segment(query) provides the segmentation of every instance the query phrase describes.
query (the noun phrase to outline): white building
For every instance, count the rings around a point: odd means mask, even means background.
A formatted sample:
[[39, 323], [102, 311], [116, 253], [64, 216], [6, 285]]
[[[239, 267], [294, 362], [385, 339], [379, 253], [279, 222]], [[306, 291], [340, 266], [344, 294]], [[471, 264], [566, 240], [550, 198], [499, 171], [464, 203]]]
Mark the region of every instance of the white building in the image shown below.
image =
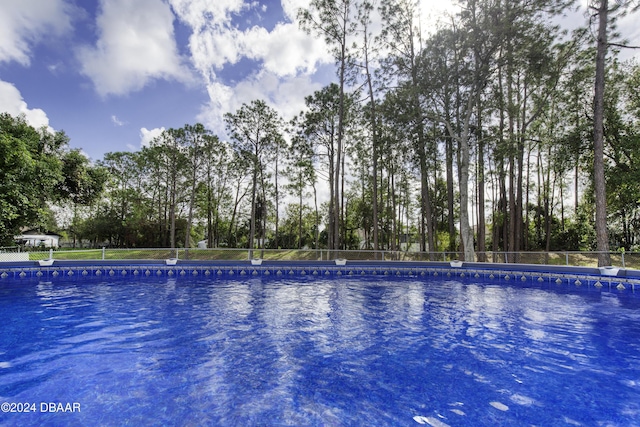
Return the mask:
[[23, 234], [19, 235], [14, 238], [19, 245], [23, 245], [29, 247], [38, 247], [43, 246], [47, 248], [58, 248], [59, 244], [60, 235], [54, 233], [40, 234], [33, 232], [28, 231]]

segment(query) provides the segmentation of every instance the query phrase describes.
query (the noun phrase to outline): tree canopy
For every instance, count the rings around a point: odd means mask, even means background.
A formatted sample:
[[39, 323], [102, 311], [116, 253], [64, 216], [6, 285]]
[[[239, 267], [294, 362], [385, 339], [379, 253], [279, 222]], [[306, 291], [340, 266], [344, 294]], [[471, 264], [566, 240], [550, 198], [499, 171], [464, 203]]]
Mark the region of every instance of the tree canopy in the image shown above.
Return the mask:
[[[610, 22], [627, 3], [592, 2], [594, 17], [599, 18], [605, 38], [583, 27], [570, 34], [552, 23], [574, 3], [566, 0], [496, 2], [488, 0], [460, 1], [460, 11], [428, 34], [421, 33], [416, 2], [409, 0], [314, 0], [297, 17], [302, 28], [325, 38], [336, 63], [336, 81], [311, 94], [303, 94], [306, 107], [286, 123], [267, 100], [252, 100], [224, 117], [228, 141], [199, 124], [169, 129], [140, 151], [108, 153], [95, 167], [78, 151], [68, 149], [65, 133], [52, 134], [29, 127], [22, 118], [1, 116], [0, 200], [1, 232], [5, 242], [21, 227], [38, 225], [51, 203], [71, 203], [78, 207], [92, 205], [90, 210], [79, 209], [74, 231], [80, 241], [118, 246], [190, 247], [204, 239], [209, 247], [372, 249], [440, 251], [457, 251], [469, 260], [484, 260], [488, 254], [507, 253], [508, 261], [517, 261], [517, 252], [532, 250], [593, 250], [603, 247], [603, 239], [614, 249], [634, 250], [640, 247], [639, 173], [637, 165], [640, 154], [640, 67], [635, 61], [621, 62], [617, 55], [621, 45]], [[605, 218], [606, 228], [594, 226]]]
[[3, 112], [0, 116], [0, 245], [11, 245], [16, 235], [25, 227], [43, 227], [47, 218], [50, 204], [68, 201], [84, 205], [90, 204], [98, 198], [107, 177], [105, 170], [91, 166], [88, 159], [78, 151], [68, 149], [68, 137], [61, 131], [52, 134], [45, 129], [38, 130], [27, 124], [24, 117], [13, 117]]

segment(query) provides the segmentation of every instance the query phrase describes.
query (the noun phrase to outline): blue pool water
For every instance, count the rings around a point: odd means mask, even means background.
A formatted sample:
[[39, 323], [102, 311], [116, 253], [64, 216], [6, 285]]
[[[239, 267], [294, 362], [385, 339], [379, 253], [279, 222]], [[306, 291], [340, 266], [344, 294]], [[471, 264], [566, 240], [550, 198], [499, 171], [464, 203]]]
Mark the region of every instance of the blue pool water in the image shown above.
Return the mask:
[[397, 426], [424, 425], [437, 426], [640, 426], [640, 298], [632, 294], [586, 291], [561, 292], [543, 287], [492, 285], [443, 281], [363, 279], [211, 280], [148, 279], [136, 281], [111, 278], [105, 281], [40, 283], [11, 281], [0, 284], [0, 401], [5, 409], [24, 412], [0, 412], [1, 425], [132, 425]]

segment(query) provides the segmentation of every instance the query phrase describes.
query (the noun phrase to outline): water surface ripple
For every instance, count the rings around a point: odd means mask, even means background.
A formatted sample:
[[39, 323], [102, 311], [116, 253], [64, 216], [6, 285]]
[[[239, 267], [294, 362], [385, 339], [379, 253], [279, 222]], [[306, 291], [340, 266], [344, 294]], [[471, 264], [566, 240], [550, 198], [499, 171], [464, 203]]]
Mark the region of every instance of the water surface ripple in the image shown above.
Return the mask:
[[[145, 425], [316, 426], [384, 425], [478, 426], [514, 425], [627, 426], [640, 425], [640, 298], [628, 295], [584, 291], [566, 292], [543, 288], [436, 281], [364, 279], [223, 280], [223, 281], [162, 279], [131, 281], [112, 279], [103, 282], [9, 283], [0, 284], [0, 403], [37, 403], [37, 413], [0, 413], [1, 425]], [[40, 412], [41, 402], [80, 403], [80, 413]]]

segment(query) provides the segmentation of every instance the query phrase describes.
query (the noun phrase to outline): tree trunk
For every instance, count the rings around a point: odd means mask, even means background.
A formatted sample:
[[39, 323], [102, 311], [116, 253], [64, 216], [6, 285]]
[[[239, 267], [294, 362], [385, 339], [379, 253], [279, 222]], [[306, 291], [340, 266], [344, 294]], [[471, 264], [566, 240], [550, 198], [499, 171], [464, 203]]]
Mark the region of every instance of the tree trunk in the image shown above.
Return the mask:
[[[476, 99], [476, 112], [477, 116], [476, 129], [477, 155], [477, 197], [478, 227], [477, 234], [478, 262], [486, 262], [485, 233], [485, 197], [484, 188], [485, 184], [484, 167], [484, 144], [482, 128], [482, 109], [480, 91], [477, 92]], [[476, 67], [479, 67], [477, 58], [476, 60]]]
[[[274, 247], [275, 249], [279, 249], [279, 243], [278, 239], [279, 231], [279, 202], [280, 202], [279, 198], [278, 177], [278, 158], [276, 158], [275, 163], [275, 224]], [[275, 149], [279, 151], [279, 146]], [[276, 155], [279, 156], [279, 154]]]
[[364, 48], [365, 60], [365, 66], [366, 76], [369, 94], [369, 99], [371, 111], [370, 123], [372, 135], [372, 177], [373, 191], [372, 198], [373, 204], [372, 208], [373, 212], [373, 248], [376, 252], [379, 248], [379, 242], [378, 229], [379, 225], [378, 212], [378, 144], [377, 113], [375, 97], [369, 65], [367, 37], [367, 32], [365, 27], [364, 37], [365, 49]]
[[320, 220], [318, 204], [317, 199], [317, 191], [315, 181], [313, 184], [314, 201], [315, 215], [315, 245], [316, 251], [319, 247], [319, 230]]
[[244, 198], [244, 194], [241, 196], [240, 194], [242, 183], [239, 179], [236, 188], [234, 205], [230, 221], [229, 222], [229, 227], [228, 231], [227, 242], [228, 246], [233, 247], [237, 246], [237, 237], [234, 237], [234, 225], [236, 222], [236, 217], [238, 214], [238, 209], [241, 199]]
[[448, 218], [449, 242], [449, 251], [454, 252], [456, 249], [456, 236], [454, 202], [455, 204], [454, 196], [453, 161], [453, 138], [449, 136], [446, 139], [445, 147], [446, 155], [446, 178], [447, 196]]
[[210, 248], [214, 247], [213, 240], [213, 203], [212, 190], [210, 186], [211, 184], [211, 174], [209, 169], [207, 172], [207, 247]]
[[460, 226], [462, 243], [464, 248], [464, 260], [468, 262], [475, 262], [475, 257], [473, 231], [470, 225], [468, 204], [469, 200], [468, 195], [469, 167], [469, 144], [468, 133], [465, 129], [461, 135], [460, 148], [460, 181], [459, 185], [460, 189]]
[[[340, 225], [341, 203], [340, 191], [341, 169], [343, 146], [345, 111], [345, 101], [346, 59], [346, 42], [347, 30], [346, 28], [348, 20], [344, 18], [343, 23], [340, 58], [339, 81], [340, 90], [339, 93], [339, 109], [338, 124], [337, 147], [337, 154], [335, 166], [336, 168], [334, 178], [334, 216], [334, 249], [340, 249], [341, 245], [340, 238], [341, 229]], [[348, 9], [344, 14], [345, 17], [348, 16]]]
[[170, 213], [169, 211], [170, 219], [170, 246], [172, 250], [176, 248], [176, 196], [177, 187], [176, 189], [176, 179], [175, 176], [172, 180], [170, 198]]
[[186, 226], [185, 241], [185, 250], [191, 247], [190, 241], [190, 237], [191, 227], [193, 219], [193, 208], [195, 201], [196, 192], [197, 184], [196, 180], [197, 178], [197, 166], [194, 162], [193, 166], [192, 181], [191, 193], [190, 196], [188, 212], [188, 217]]
[[249, 240], [249, 258], [253, 258], [254, 242], [256, 226], [256, 204], [257, 182], [257, 176], [258, 172], [255, 166], [252, 173], [252, 188], [251, 211], [250, 225]]
[[302, 221], [303, 199], [303, 193], [301, 190], [299, 193], [299, 202], [298, 223], [298, 249], [302, 249]]
[[609, 246], [607, 224], [606, 199], [606, 187], [604, 169], [604, 102], [605, 80], [605, 65], [607, 50], [608, 0], [600, 0], [600, 5], [598, 10], [599, 22], [597, 45], [594, 108], [594, 178], [596, 217], [595, 221], [598, 262], [598, 266], [607, 266], [611, 264], [609, 252]]

